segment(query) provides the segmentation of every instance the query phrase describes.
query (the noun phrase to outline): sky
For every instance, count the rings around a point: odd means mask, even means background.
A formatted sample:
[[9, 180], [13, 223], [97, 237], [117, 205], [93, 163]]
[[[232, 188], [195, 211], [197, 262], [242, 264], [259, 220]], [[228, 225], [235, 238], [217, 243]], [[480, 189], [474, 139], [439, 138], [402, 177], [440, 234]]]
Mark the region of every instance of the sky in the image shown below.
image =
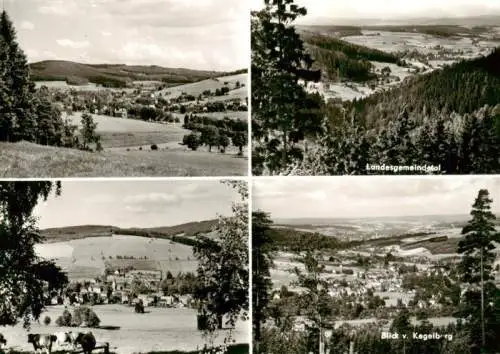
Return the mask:
[[254, 181], [252, 203], [253, 210], [262, 210], [271, 214], [272, 219], [313, 218], [352, 218], [439, 215], [468, 215], [480, 188], [487, 188], [493, 201], [493, 212], [500, 214], [500, 177], [465, 176], [411, 177], [373, 176], [361, 177], [295, 177], [272, 179], [265, 178]]
[[[405, 0], [355, 0], [341, 1], [301, 0], [295, 0], [296, 4], [307, 7], [308, 12], [307, 16], [297, 21], [297, 23], [306, 24], [314, 24], [327, 18], [334, 19], [378, 19], [391, 20], [395, 18], [438, 17], [461, 17], [481, 15], [489, 15], [495, 13], [500, 14], [500, 0], [419, 0], [415, 1]], [[264, 2], [261, 0], [252, 0], [252, 9], [260, 9]]]
[[30, 62], [45, 60], [66, 60], [87, 63], [103, 63], [147, 65], [156, 65], [165, 67], [225, 71], [247, 68], [250, 54], [249, 33], [249, 5], [248, 1], [220, 0], [3, 0], [5, 8], [14, 22], [20, 43]]
[[62, 193], [59, 197], [52, 196], [45, 202], [41, 201], [35, 208], [34, 213], [39, 219], [38, 225], [41, 229], [55, 227], [86, 225], [108, 225], [120, 227], [153, 227], [178, 225], [187, 222], [207, 220], [217, 218], [218, 214], [225, 215], [231, 215], [232, 202], [239, 201], [239, 195], [230, 187], [216, 180], [165, 180], [161, 181], [147, 180], [138, 181], [80, 180], [80, 181], [62, 181]]

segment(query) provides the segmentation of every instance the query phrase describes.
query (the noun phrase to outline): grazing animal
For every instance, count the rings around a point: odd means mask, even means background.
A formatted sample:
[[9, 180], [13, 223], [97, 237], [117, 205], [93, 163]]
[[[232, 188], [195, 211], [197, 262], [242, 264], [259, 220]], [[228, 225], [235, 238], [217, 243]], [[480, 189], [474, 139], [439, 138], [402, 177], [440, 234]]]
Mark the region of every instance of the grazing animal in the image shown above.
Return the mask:
[[1, 333], [0, 336], [0, 348], [2, 348], [7, 345], [7, 342], [5, 338]]
[[51, 353], [53, 343], [57, 341], [57, 337], [55, 335], [43, 334], [28, 334], [28, 343], [32, 343], [34, 348], [35, 352], [42, 352], [44, 351], [49, 354]]
[[66, 346], [72, 344], [72, 341], [70, 335], [71, 332], [58, 332], [53, 334], [56, 336], [57, 340], [57, 344], [60, 346]]
[[89, 332], [85, 333], [79, 333], [76, 339], [75, 343], [80, 345], [82, 347], [83, 351], [84, 354], [91, 354], [94, 349], [95, 349], [96, 345], [96, 340], [92, 332]]

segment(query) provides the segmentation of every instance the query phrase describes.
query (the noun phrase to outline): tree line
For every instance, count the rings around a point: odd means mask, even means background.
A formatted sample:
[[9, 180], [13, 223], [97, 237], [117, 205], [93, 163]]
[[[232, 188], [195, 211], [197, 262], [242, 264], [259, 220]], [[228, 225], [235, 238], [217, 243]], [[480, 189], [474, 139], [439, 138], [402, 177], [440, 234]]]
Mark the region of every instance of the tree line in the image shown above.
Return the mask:
[[210, 118], [205, 116], [191, 115], [185, 114], [183, 128], [193, 131], [183, 137], [183, 144], [192, 150], [197, 150], [199, 146], [206, 145], [210, 152], [214, 146], [218, 147], [220, 152], [225, 152], [226, 148], [231, 144], [239, 149], [239, 155], [243, 155], [243, 149], [247, 144], [247, 125], [246, 121], [234, 120], [227, 117], [223, 119]]

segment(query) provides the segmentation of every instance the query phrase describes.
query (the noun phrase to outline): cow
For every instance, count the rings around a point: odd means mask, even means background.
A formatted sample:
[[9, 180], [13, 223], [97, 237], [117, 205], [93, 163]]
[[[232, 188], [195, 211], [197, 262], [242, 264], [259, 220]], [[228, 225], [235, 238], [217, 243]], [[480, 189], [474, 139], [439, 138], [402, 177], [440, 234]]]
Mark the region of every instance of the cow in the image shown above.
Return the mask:
[[4, 336], [0, 333], [0, 349], [7, 345], [7, 342]]
[[28, 343], [34, 344], [33, 345], [35, 352], [42, 352], [44, 351], [49, 354], [51, 353], [53, 343], [57, 341], [57, 337], [55, 335], [45, 334], [28, 334]]
[[67, 346], [71, 344], [72, 344], [71, 335], [70, 337], [71, 332], [58, 332], [53, 334], [56, 336], [57, 340], [57, 342], [56, 340], [58, 346]]
[[82, 348], [84, 354], [91, 354], [94, 349], [95, 349], [96, 345], [96, 340], [92, 332], [88, 332], [86, 333], [79, 333], [75, 341], [75, 343], [80, 345]]
[[70, 341], [74, 348], [76, 349], [77, 345], [76, 341], [78, 337], [81, 333], [79, 332], [69, 332]]

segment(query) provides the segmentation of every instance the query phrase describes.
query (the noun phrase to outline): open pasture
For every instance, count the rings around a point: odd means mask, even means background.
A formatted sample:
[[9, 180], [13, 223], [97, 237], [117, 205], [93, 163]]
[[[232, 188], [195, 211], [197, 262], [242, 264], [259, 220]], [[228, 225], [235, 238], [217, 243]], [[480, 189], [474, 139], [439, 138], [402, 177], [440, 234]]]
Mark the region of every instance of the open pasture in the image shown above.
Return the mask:
[[196, 261], [191, 247], [168, 240], [125, 235], [114, 235], [107, 237], [92, 237], [64, 242], [41, 244], [36, 245], [36, 251], [42, 258], [52, 259], [67, 272], [70, 279], [91, 278], [103, 274], [107, 261], [116, 266], [122, 266], [133, 265], [140, 268], [142, 261], [117, 259], [117, 255], [138, 258], [147, 257], [148, 269], [153, 268], [174, 274], [181, 272], [192, 272], [196, 270]]
[[80, 177], [110, 177], [193, 176], [239, 176], [247, 174], [247, 159], [232, 155], [201, 151], [170, 151], [165, 149], [158, 151], [146, 151], [130, 150], [112, 151], [108, 149], [98, 153], [87, 152], [74, 149], [51, 147], [24, 142], [17, 143], [0, 143], [0, 177], [27, 178], [35, 175], [39, 178]]
[[[205, 91], [210, 89], [213, 93], [216, 89], [220, 89], [227, 86], [232, 90], [236, 88], [236, 82], [238, 81], [246, 86], [242, 89], [237, 89], [242, 91], [247, 92], [246, 88], [248, 79], [248, 74], [240, 74], [224, 77], [214, 78], [208, 79], [193, 83], [171, 87], [161, 91], [161, 94], [168, 98], [177, 97], [184, 93], [190, 95], [197, 96], [203, 93]], [[216, 97], [217, 100], [220, 97]], [[228, 93], [231, 94], [231, 91]]]
[[[98, 343], [109, 342], [111, 351], [116, 353], [124, 354], [158, 352], [171, 350], [190, 351], [203, 347], [204, 341], [202, 334], [196, 327], [196, 311], [191, 309], [159, 308], [147, 308], [147, 314], [136, 314], [132, 307], [121, 305], [102, 305], [92, 307], [101, 320], [101, 326], [119, 326], [117, 330], [78, 328], [62, 328], [54, 325], [56, 318], [61, 315], [64, 309], [62, 306], [54, 306], [47, 308], [41, 319], [48, 315], [52, 320], [52, 324], [48, 326], [42, 324], [34, 323], [30, 332], [23, 329], [21, 325], [2, 328], [2, 332], [8, 342], [8, 348], [25, 351], [33, 351], [33, 346], [27, 342], [27, 333], [53, 333], [60, 331], [92, 331]], [[248, 322], [238, 322], [233, 332], [233, 337], [237, 343], [248, 343]], [[222, 343], [227, 331], [222, 329], [219, 333], [215, 343]], [[57, 346], [53, 350], [59, 350], [64, 349]]]

